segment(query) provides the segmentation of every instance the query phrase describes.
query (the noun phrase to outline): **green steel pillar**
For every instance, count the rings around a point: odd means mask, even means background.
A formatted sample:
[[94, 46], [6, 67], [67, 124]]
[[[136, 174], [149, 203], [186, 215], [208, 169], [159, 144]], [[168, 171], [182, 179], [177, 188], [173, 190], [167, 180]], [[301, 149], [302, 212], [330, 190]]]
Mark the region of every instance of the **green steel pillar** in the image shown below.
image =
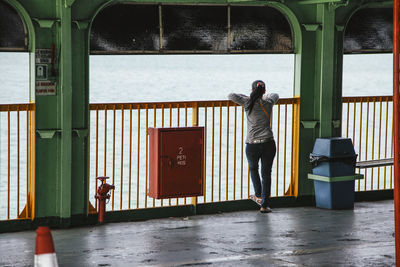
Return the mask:
[[316, 112], [317, 112], [316, 116], [319, 120], [319, 128], [318, 137], [331, 137], [332, 131], [332, 122], [333, 90], [333, 71], [335, 62], [333, 49], [334, 45], [334, 12], [329, 8], [327, 4], [319, 4], [317, 8], [317, 19], [323, 29], [317, 31], [316, 37], [317, 41], [316, 70], [316, 76], [317, 82], [316, 86], [318, 97], [315, 99], [317, 107]]
[[[54, 19], [36, 19], [39, 29], [37, 48], [50, 50], [54, 46], [54, 65], [55, 73], [53, 73], [56, 83], [56, 91], [54, 95], [44, 95], [36, 93], [36, 126], [37, 131], [36, 140], [36, 193], [35, 214], [36, 219], [45, 218], [53, 220], [57, 223], [68, 225], [71, 214], [71, 162], [72, 158], [71, 151], [72, 99], [71, 32], [71, 11], [64, 0], [60, 0], [48, 5], [46, 10], [39, 10], [44, 6], [38, 4], [35, 11], [40, 15], [49, 12]], [[35, 54], [38, 58], [38, 49]]]
[[306, 177], [311, 171], [311, 166], [308, 159], [313, 147], [316, 138], [340, 136], [341, 98], [342, 52], [343, 46], [343, 33], [341, 28], [339, 34], [335, 23], [335, 5], [326, 1], [323, 3], [316, 3], [319, 1], [303, 1], [303, 7], [300, 7], [300, 11], [307, 16], [300, 18], [302, 21], [302, 42], [300, 54], [296, 56], [296, 60], [302, 61], [296, 64], [296, 69], [297, 73], [300, 77], [300, 87], [295, 89], [295, 94], [301, 96], [300, 111], [299, 152], [298, 186], [297, 191], [299, 196], [313, 195], [313, 182]]
[[[88, 139], [89, 125], [89, 52], [88, 26], [90, 20], [84, 15], [81, 16], [76, 13], [82, 10], [82, 5], [73, 4], [72, 9], [72, 17], [71, 38], [73, 45], [71, 50], [73, 55], [72, 60], [72, 101], [72, 165], [71, 202], [71, 209], [72, 217], [79, 216], [86, 216], [88, 212], [88, 177], [89, 143]], [[94, 191], [91, 192], [94, 196]], [[80, 17], [79, 19], [74, 17]], [[93, 179], [96, 177], [90, 177]], [[78, 218], [78, 222], [81, 220]]]
[[53, 224], [68, 226], [73, 222], [74, 217], [81, 217], [75, 221], [81, 223], [83, 217], [87, 217], [88, 203], [87, 181], [88, 169], [88, 144], [87, 140], [88, 124], [88, 56], [87, 23], [73, 20], [73, 14], [72, 10], [73, 0], [58, 0], [53, 2], [49, 0], [47, 5], [36, 3], [27, 4], [27, 8], [35, 15], [37, 38], [36, 45], [37, 49], [49, 49], [54, 46], [54, 76], [57, 84], [55, 95], [36, 95], [36, 184], [35, 219], [39, 221], [45, 220]]
[[317, 32], [317, 48], [318, 52], [316, 66], [317, 91], [319, 94], [319, 99], [315, 99], [317, 103], [317, 116], [319, 119], [319, 128], [318, 137], [324, 138], [329, 137], [340, 136], [340, 131], [334, 130], [340, 128], [341, 100], [341, 91], [337, 82], [337, 71], [338, 56], [342, 57], [343, 56], [338, 54], [336, 49], [339, 47], [337, 40], [335, 18], [335, 6], [332, 4], [319, 4], [317, 8], [317, 20], [322, 25], [322, 29]]
[[[65, 201], [61, 201], [61, 189], [65, 183], [62, 179], [66, 176], [61, 175], [61, 141], [64, 136], [61, 129], [61, 101], [63, 92], [60, 68], [60, 57], [61, 40], [59, 39], [60, 29], [60, 3], [54, 1], [43, 3], [32, 2], [24, 3], [25, 9], [29, 10], [35, 25], [36, 39], [36, 47], [34, 56], [38, 59], [40, 51], [54, 49], [54, 72], [52, 75], [56, 84], [54, 93], [50, 94], [43, 94], [36, 92], [35, 97], [36, 108], [35, 115], [36, 138], [35, 139], [35, 220], [46, 220], [50, 223], [58, 224], [61, 217], [68, 217], [69, 215], [61, 214], [61, 202], [65, 205]], [[38, 82], [37, 76], [34, 82]]]
[[60, 103], [61, 116], [60, 120], [61, 132], [60, 179], [59, 195], [57, 196], [59, 213], [61, 220], [69, 219], [71, 215], [71, 188], [72, 146], [72, 71], [71, 36], [71, 9], [66, 0], [58, 0], [57, 5], [57, 12], [60, 19], [59, 29], [60, 53]]

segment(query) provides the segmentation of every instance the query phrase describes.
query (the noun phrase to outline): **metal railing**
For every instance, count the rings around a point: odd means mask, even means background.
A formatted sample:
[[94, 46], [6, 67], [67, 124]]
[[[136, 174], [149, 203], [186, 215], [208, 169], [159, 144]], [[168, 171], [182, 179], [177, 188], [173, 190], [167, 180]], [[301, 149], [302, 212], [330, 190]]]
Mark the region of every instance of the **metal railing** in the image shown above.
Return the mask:
[[[149, 168], [148, 155], [148, 142], [146, 131], [148, 127], [169, 127], [198, 125], [205, 127], [205, 195], [197, 198], [198, 203], [205, 203], [249, 198], [251, 186], [246, 158], [244, 154], [244, 142], [246, 130], [245, 115], [242, 108], [229, 101], [192, 101], [188, 102], [90, 104], [91, 123], [90, 128], [90, 201], [95, 204], [94, 197], [96, 185], [95, 177], [106, 175], [116, 187], [111, 200], [111, 209], [116, 210], [144, 208], [187, 204], [190, 199], [186, 198], [163, 200], [155, 200], [147, 196]], [[35, 104], [22, 104], [0, 105], [0, 221], [21, 218], [31, 218], [33, 210], [34, 174], [34, 116]], [[352, 138], [359, 161], [392, 158], [393, 154], [392, 96], [375, 96], [371, 97], [343, 97], [342, 135]], [[296, 177], [298, 138], [298, 98], [280, 99], [274, 108], [272, 123], [277, 145], [277, 153], [272, 172], [272, 196], [285, 196], [294, 194], [293, 189], [290, 185]], [[358, 170], [366, 179], [356, 182], [356, 191], [393, 189], [393, 166], [386, 166]]]
[[[355, 150], [358, 155], [357, 161], [375, 160], [393, 158], [393, 119], [392, 121], [393, 107], [392, 96], [369, 96], [367, 97], [343, 97], [342, 136], [352, 138]], [[356, 191], [378, 190], [387, 189], [393, 189], [393, 166], [384, 166], [382, 167], [374, 167], [358, 170], [359, 173], [364, 174], [364, 179], [357, 181], [355, 187]]]
[[[185, 198], [162, 200], [157, 200], [147, 197], [149, 172], [148, 151], [149, 142], [146, 133], [148, 127], [173, 127], [199, 125], [205, 127], [205, 170], [204, 196], [196, 198], [198, 203], [215, 202], [248, 198], [251, 186], [247, 162], [244, 150], [244, 143], [246, 131], [245, 114], [243, 108], [230, 101], [190, 101], [188, 102], [141, 103], [90, 104], [91, 113], [90, 182], [91, 202], [95, 203], [93, 196], [98, 185], [94, 178], [98, 176], [110, 176], [110, 182], [117, 187], [112, 194], [110, 209], [117, 210], [167, 206], [187, 204], [189, 199]], [[277, 153], [272, 174], [272, 196], [282, 196], [291, 194], [289, 187], [295, 173], [297, 160], [293, 160], [297, 155], [297, 147], [296, 142], [297, 134], [298, 98], [280, 99], [273, 111], [272, 123], [277, 145]]]
[[27, 206], [30, 202], [29, 199], [34, 196], [30, 194], [33, 178], [33, 162], [34, 158], [33, 156], [34, 132], [32, 127], [34, 127], [34, 115], [35, 105], [33, 104], [18, 104], [0, 105], [0, 220], [6, 220], [20, 218], [30, 218], [31, 215]]

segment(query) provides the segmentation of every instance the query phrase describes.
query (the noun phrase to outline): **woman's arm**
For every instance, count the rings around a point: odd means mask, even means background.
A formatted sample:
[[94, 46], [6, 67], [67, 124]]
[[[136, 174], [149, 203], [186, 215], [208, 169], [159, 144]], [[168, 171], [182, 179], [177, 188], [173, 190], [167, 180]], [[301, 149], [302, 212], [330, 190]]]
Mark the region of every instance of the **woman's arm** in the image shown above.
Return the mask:
[[263, 95], [262, 99], [265, 101], [272, 102], [270, 103], [275, 104], [277, 103], [279, 99], [279, 95], [276, 93], [271, 93]]
[[247, 101], [248, 101], [249, 97], [245, 95], [241, 94], [238, 94], [232, 93], [228, 95], [228, 99], [242, 106], [244, 106]]

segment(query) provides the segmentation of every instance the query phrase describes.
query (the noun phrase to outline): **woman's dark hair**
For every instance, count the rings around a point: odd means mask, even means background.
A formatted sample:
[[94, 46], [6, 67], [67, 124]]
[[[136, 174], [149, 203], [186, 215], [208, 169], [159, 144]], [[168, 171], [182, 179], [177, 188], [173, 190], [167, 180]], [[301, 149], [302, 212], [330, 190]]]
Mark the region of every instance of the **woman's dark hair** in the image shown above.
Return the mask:
[[253, 108], [256, 101], [261, 98], [264, 93], [265, 89], [265, 84], [264, 82], [260, 80], [257, 80], [252, 83], [252, 93], [250, 94], [250, 98], [247, 105], [246, 109], [247, 110], [249, 115], [251, 113]]

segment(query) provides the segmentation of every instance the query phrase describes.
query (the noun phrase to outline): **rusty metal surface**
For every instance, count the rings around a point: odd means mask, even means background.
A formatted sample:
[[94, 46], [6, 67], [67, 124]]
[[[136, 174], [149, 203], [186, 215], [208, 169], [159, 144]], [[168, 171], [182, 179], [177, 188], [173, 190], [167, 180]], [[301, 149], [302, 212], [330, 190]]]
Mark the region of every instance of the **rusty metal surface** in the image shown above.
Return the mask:
[[[190, 266], [194, 265], [219, 266], [394, 266], [394, 233], [393, 200], [373, 202], [356, 202], [354, 210], [327, 210], [308, 207], [275, 209], [269, 214], [262, 214], [256, 211], [237, 212], [179, 218], [173, 218], [124, 223], [111, 223], [99, 226], [76, 228], [64, 230], [52, 230], [55, 248], [60, 266]], [[0, 234], [0, 247], [8, 249], [0, 249], [0, 266], [33, 266], [33, 256], [35, 249], [35, 231], [24, 232]]]

